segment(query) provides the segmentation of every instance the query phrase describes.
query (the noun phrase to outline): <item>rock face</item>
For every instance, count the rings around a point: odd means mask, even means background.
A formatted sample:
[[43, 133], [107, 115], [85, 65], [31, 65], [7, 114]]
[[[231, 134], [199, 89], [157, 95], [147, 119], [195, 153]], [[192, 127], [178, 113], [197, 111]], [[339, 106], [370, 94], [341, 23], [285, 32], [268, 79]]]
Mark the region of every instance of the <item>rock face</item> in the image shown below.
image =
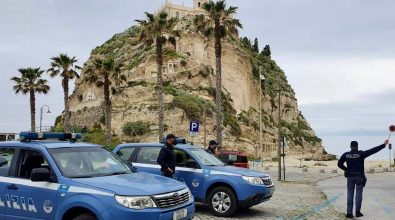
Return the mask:
[[[293, 154], [305, 153], [314, 155], [315, 159], [321, 159], [324, 151], [321, 142], [298, 109], [297, 101], [294, 91], [288, 83], [284, 73], [269, 56], [262, 53], [253, 52], [251, 47], [244, 45], [238, 37], [230, 37], [224, 40], [223, 49], [222, 67], [224, 107], [224, 147], [233, 150], [245, 151], [252, 156], [259, 157], [259, 103], [262, 96], [262, 110], [264, 156], [269, 157], [277, 148], [277, 132], [279, 108], [280, 106], [282, 134], [288, 139], [287, 151]], [[191, 17], [186, 16], [180, 21], [177, 27], [182, 33], [175, 46], [168, 45], [166, 49], [164, 67], [165, 89], [165, 125], [167, 131], [187, 138], [197, 145], [205, 145], [210, 139], [214, 139], [215, 123], [214, 119], [215, 109], [214, 99], [215, 93], [215, 78], [214, 71], [215, 65], [214, 42], [196, 32]], [[112, 98], [112, 117], [113, 133], [118, 136], [124, 141], [133, 141], [150, 142], [157, 141], [157, 101], [155, 88], [156, 76], [155, 47], [142, 44], [138, 39], [139, 27], [135, 26], [122, 33], [116, 35], [105, 43], [92, 51], [91, 56], [87, 63], [91, 62], [92, 57], [96, 55], [113, 56], [124, 65], [123, 72], [129, 81], [119, 88], [113, 88]], [[100, 88], [84, 82], [84, 69], [81, 78], [77, 80], [75, 90], [70, 98], [71, 123], [76, 127], [89, 127], [103, 123], [103, 114], [101, 106], [103, 101], [103, 94]], [[127, 122], [147, 121], [151, 125], [141, 135], [127, 134], [123, 130]], [[201, 122], [201, 131], [197, 137], [189, 137], [188, 128], [190, 120], [197, 120]], [[262, 95], [260, 97], [259, 65], [263, 66], [262, 73], [267, 80], [262, 85]], [[279, 102], [278, 88], [282, 90]]]

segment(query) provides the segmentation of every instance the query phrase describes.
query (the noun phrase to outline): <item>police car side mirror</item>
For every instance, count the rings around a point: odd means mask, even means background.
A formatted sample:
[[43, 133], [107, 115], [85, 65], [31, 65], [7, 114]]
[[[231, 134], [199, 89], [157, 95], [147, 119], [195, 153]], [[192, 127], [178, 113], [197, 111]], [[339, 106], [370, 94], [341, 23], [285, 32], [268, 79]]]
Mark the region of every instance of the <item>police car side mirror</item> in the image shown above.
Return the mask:
[[0, 167], [2, 167], [8, 164], [8, 162], [5, 158], [1, 157], [0, 158]]
[[186, 161], [186, 166], [187, 168], [191, 168], [195, 169], [199, 167], [196, 161], [192, 159], [190, 159]]
[[50, 182], [50, 171], [46, 168], [34, 168], [31, 173], [31, 181], [34, 182]]

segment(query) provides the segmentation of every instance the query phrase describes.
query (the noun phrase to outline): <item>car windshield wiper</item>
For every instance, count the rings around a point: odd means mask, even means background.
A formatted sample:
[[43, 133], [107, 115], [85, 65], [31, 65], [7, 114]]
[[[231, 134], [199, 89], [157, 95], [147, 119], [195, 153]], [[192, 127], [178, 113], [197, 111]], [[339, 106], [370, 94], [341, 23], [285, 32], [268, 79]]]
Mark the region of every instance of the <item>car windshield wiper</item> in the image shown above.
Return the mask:
[[81, 175], [79, 176], [72, 176], [68, 178], [92, 178], [96, 176], [94, 175]]
[[109, 176], [118, 175], [127, 174], [130, 172], [124, 171], [114, 171], [116, 172], [106, 173], [99, 176]]
[[103, 173], [92, 175], [87, 175], [73, 176], [69, 178], [91, 178], [98, 177], [107, 176], [118, 175], [127, 174], [130, 172], [124, 171], [117, 171], [115, 172], [107, 173]]

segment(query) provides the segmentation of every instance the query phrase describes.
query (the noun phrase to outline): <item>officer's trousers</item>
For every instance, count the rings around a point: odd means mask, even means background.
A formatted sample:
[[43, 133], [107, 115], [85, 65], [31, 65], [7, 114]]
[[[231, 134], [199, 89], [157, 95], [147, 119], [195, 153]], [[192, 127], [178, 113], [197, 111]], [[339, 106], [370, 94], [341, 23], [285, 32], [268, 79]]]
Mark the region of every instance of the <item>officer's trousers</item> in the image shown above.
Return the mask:
[[353, 214], [354, 194], [354, 190], [355, 192], [355, 208], [356, 212], [360, 212], [361, 208], [362, 200], [363, 188], [364, 178], [362, 177], [348, 177], [347, 180], [347, 214]]

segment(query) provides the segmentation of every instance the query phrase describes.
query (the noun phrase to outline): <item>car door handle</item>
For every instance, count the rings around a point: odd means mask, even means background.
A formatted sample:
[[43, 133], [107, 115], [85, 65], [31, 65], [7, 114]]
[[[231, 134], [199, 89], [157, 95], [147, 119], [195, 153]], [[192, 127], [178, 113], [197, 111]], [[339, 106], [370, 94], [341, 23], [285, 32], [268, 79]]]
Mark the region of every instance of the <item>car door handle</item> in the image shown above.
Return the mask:
[[17, 185], [13, 184], [9, 184], [11, 185], [7, 185], [7, 188], [11, 190], [17, 190], [18, 189]]

